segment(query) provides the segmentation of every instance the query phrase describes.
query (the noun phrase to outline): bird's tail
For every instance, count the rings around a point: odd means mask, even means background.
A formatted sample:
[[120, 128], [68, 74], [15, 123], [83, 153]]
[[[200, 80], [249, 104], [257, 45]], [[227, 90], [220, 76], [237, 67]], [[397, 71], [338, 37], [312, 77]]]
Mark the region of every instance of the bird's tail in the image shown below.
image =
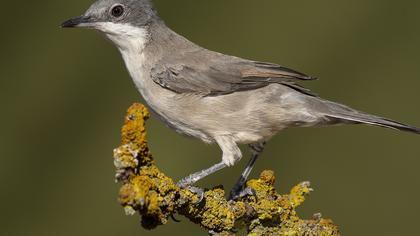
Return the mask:
[[328, 101], [324, 101], [324, 103], [327, 107], [326, 118], [334, 122], [339, 123], [344, 123], [365, 124], [383, 127], [392, 129], [420, 134], [420, 128], [408, 125], [395, 121], [381, 117], [361, 112], [344, 105]]

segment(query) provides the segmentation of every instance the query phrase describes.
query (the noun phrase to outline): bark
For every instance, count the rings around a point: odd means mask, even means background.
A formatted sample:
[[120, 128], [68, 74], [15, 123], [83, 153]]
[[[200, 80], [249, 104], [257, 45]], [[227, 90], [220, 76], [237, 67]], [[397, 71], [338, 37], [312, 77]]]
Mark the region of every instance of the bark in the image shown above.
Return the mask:
[[245, 228], [249, 235], [329, 235], [339, 235], [338, 227], [334, 226], [331, 220], [323, 219], [320, 214], [315, 214], [313, 218], [308, 220], [300, 219], [296, 212], [296, 208], [304, 202], [306, 196], [312, 191], [309, 182], [300, 183], [291, 190], [289, 194], [278, 194], [274, 187], [275, 179], [274, 172], [267, 170], [262, 172], [260, 178], [249, 180], [246, 185], [255, 190], [257, 196], [249, 196], [233, 201], [226, 201], [225, 192], [221, 185], [205, 191], [204, 198], [201, 202], [199, 197], [188, 190], [177, 187], [174, 181], [159, 170], [149, 149], [146, 135], [145, 122], [150, 116], [144, 105], [134, 103], [128, 110], [122, 130], [122, 141], [121, 146], [114, 150], [114, 161], [116, 168], [116, 180], [122, 184], [118, 199], [127, 214], [132, 215], [139, 213], [141, 217], [141, 223], [143, 227], [150, 230], [167, 223], [176, 214], [182, 215], [189, 219], [195, 224], [199, 225], [211, 235], [234, 235], [239, 230]]

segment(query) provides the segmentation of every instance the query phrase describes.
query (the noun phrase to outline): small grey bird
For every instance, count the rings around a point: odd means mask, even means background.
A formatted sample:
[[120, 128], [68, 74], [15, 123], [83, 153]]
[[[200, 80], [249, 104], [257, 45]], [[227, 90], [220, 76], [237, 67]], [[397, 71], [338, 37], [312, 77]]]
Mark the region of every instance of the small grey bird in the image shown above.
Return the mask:
[[232, 166], [243, 157], [237, 144], [248, 144], [253, 154], [241, 177], [230, 193], [230, 200], [250, 193], [250, 189], [244, 189], [245, 182], [253, 166], [263, 149], [265, 142], [281, 130], [291, 127], [302, 127], [341, 124], [365, 124], [378, 126], [420, 134], [420, 129], [394, 121], [355, 110], [347, 106], [322, 99], [297, 83], [316, 79], [296, 71], [276, 64], [244, 59], [207, 50], [191, 42], [168, 28], [159, 17], [150, 0], [98, 0], [81, 16], [65, 21], [61, 27], [83, 27], [95, 29], [105, 34], [117, 47], [121, 53], [130, 74], [137, 88], [148, 105], [167, 125], [182, 134], [200, 139], [206, 143], [217, 143], [223, 152], [222, 161], [209, 168], [190, 175], [177, 183], [181, 187], [188, 188], [201, 179], [226, 167]]

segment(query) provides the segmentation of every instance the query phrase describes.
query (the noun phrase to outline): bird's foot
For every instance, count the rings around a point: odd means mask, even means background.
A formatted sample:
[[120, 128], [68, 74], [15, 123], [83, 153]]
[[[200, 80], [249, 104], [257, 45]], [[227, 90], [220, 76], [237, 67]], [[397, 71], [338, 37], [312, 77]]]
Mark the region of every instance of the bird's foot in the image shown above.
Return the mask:
[[192, 184], [188, 181], [184, 179], [177, 183], [177, 186], [181, 188], [181, 189], [185, 189], [190, 191], [198, 196], [198, 199], [197, 204], [201, 203], [203, 201], [204, 197], [204, 190], [198, 187], [192, 186]]
[[229, 201], [234, 201], [240, 198], [242, 198], [248, 196], [254, 196], [257, 200], [257, 196], [255, 190], [249, 187], [243, 188], [244, 187], [238, 188], [236, 185], [230, 192]]

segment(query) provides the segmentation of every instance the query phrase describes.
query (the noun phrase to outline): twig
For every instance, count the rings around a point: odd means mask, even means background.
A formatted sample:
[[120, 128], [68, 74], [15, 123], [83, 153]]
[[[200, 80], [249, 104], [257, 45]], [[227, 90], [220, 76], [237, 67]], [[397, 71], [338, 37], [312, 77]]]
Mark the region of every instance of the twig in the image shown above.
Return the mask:
[[256, 196], [248, 196], [236, 201], [226, 201], [223, 186], [215, 187], [206, 191], [203, 199], [200, 203], [198, 198], [193, 192], [177, 187], [173, 180], [160, 171], [157, 167], [149, 149], [146, 136], [145, 122], [149, 117], [149, 113], [143, 104], [133, 104], [128, 111], [122, 131], [122, 142], [120, 147], [114, 150], [114, 161], [116, 168], [116, 180], [122, 184], [119, 195], [119, 201], [128, 215], [133, 215], [137, 212], [141, 215], [143, 228], [153, 229], [160, 225], [164, 225], [176, 214], [182, 215], [204, 228], [212, 235], [235, 235], [235, 231], [245, 228], [249, 235], [303, 235], [307, 236], [314, 235], [340, 235], [337, 227], [333, 225], [331, 220], [322, 219], [320, 214], [315, 214], [312, 220], [301, 220], [296, 213], [296, 208], [304, 202], [306, 196], [312, 191], [309, 182], [301, 183], [294, 187], [288, 195], [282, 195], [277, 193], [274, 188], [275, 177], [273, 172], [267, 170], [262, 172], [259, 179], [248, 180], [247, 186], [255, 190]]

